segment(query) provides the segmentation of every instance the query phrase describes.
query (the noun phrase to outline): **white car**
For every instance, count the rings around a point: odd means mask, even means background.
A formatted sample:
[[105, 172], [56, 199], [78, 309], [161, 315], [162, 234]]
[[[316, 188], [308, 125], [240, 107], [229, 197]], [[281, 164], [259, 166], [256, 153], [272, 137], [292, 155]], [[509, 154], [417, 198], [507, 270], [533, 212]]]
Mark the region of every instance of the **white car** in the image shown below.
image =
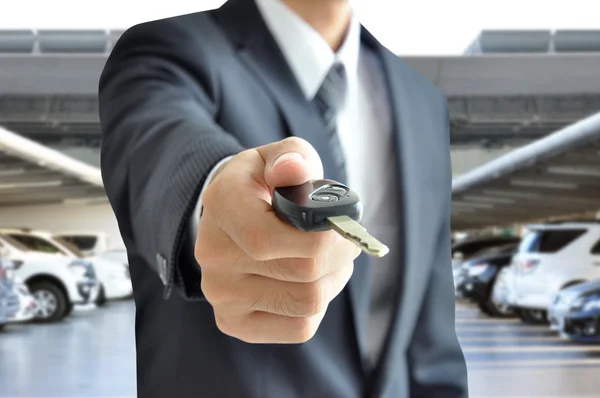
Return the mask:
[[492, 289], [491, 300], [498, 307], [507, 308], [512, 306], [514, 302], [514, 276], [515, 274], [514, 267], [511, 265], [502, 268], [497, 277]]
[[569, 222], [534, 225], [529, 226], [517, 253], [513, 258], [512, 286], [510, 288], [510, 297], [511, 303], [523, 321], [530, 323], [546, 323], [547, 310], [552, 304], [554, 298], [561, 289], [583, 282], [600, 279], [600, 222], [589, 222]]
[[120, 299], [132, 296], [133, 291], [128, 267], [123, 264], [97, 256], [87, 257], [67, 241], [48, 232], [35, 230], [2, 229], [1, 232], [22, 243], [34, 250], [50, 253], [54, 255], [76, 257], [90, 261], [93, 265], [100, 283], [100, 291], [95, 304], [103, 305], [106, 300]]
[[129, 262], [127, 253], [126, 249], [110, 249], [99, 254], [98, 256], [109, 260], [121, 263], [127, 266], [128, 267], [129, 266]]
[[37, 303], [35, 316], [37, 321], [44, 322], [56, 322], [69, 315], [75, 304], [85, 304], [96, 300], [98, 296], [100, 285], [91, 263], [74, 257], [52, 255], [33, 251], [18, 241], [5, 234], [0, 233], [0, 250], [4, 250], [15, 263], [14, 276], [22, 280], [27, 286]]
[[27, 286], [22, 280], [21, 278], [15, 277], [10, 285], [11, 285], [12, 290], [18, 298], [19, 302], [19, 309], [16, 314], [8, 319], [8, 323], [23, 323], [34, 319], [38, 311], [37, 299], [32, 295]]

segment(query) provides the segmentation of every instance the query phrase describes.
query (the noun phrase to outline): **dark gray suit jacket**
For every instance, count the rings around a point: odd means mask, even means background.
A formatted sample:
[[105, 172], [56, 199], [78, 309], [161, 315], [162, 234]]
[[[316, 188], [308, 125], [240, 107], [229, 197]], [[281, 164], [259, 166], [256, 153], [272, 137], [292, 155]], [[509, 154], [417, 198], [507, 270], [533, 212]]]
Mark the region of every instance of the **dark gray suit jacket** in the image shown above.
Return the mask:
[[375, 371], [367, 372], [364, 359], [364, 326], [367, 314], [367, 258], [359, 256], [349, 285], [331, 304], [315, 338], [302, 345], [250, 345], [224, 335], [216, 327], [211, 307], [202, 297], [199, 268], [193, 257], [193, 243], [188, 238], [189, 220], [207, 174], [217, 162], [228, 155], [285, 138], [290, 133], [310, 141], [322, 157], [326, 178], [340, 179], [328, 148], [324, 126], [316, 109], [307, 101], [252, 0], [231, 0], [220, 9], [142, 24], [129, 29], [115, 46], [100, 79], [100, 115], [102, 130], [102, 173], [106, 189], [129, 254], [136, 306], [136, 335], [139, 397], [182, 398], [212, 397], [235, 398], [353, 398], [364, 397], [399, 398], [460, 398], [467, 396], [466, 364], [454, 330], [453, 286], [450, 263], [450, 206], [451, 182], [447, 102], [437, 88], [380, 45], [364, 28], [362, 42], [378, 52], [385, 70], [393, 112], [401, 190], [401, 239], [391, 247], [401, 253], [403, 273], [398, 285], [394, 316], [381, 362]]

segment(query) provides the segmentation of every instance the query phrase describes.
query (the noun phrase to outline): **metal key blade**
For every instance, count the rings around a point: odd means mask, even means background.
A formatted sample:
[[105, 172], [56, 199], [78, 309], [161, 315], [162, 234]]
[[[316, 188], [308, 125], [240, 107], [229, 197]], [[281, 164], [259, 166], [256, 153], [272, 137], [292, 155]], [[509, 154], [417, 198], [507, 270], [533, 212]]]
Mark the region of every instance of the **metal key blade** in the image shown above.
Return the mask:
[[360, 247], [363, 251], [372, 256], [379, 257], [383, 257], [389, 252], [389, 248], [369, 234], [364, 227], [354, 220], [347, 216], [334, 216], [327, 219], [329, 224], [333, 230], [340, 234]]

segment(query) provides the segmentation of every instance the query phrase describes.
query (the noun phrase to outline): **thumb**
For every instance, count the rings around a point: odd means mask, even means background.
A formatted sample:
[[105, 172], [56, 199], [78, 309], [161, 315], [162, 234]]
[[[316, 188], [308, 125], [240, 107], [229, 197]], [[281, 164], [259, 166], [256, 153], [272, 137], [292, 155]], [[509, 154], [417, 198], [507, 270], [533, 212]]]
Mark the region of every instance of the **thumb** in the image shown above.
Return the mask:
[[264, 179], [268, 186], [273, 187], [281, 187], [299, 185], [309, 180], [323, 178], [323, 168], [319, 155], [309, 142], [297, 137], [292, 137], [267, 145], [257, 148], [265, 162]]

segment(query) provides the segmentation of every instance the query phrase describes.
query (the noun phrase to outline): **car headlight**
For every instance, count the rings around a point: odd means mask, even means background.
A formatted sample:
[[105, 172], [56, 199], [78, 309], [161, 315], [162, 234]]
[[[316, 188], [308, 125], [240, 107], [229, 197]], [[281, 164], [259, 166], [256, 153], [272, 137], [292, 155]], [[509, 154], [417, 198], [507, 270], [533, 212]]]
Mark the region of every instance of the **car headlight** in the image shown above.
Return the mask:
[[472, 277], [477, 276], [481, 274], [486, 271], [488, 267], [488, 263], [482, 263], [480, 264], [475, 264], [469, 267], [468, 270], [468, 275]]
[[582, 311], [586, 312], [589, 311], [600, 310], [600, 297], [595, 297], [597, 298], [587, 301], [584, 305], [583, 303]]
[[68, 269], [76, 276], [80, 278], [84, 277], [87, 271], [87, 269], [86, 264], [81, 261], [77, 260], [75, 260], [68, 265]]
[[571, 311], [590, 311], [596, 309], [600, 309], [600, 294], [591, 294], [587, 295], [581, 296], [572, 301], [570, 307]]

